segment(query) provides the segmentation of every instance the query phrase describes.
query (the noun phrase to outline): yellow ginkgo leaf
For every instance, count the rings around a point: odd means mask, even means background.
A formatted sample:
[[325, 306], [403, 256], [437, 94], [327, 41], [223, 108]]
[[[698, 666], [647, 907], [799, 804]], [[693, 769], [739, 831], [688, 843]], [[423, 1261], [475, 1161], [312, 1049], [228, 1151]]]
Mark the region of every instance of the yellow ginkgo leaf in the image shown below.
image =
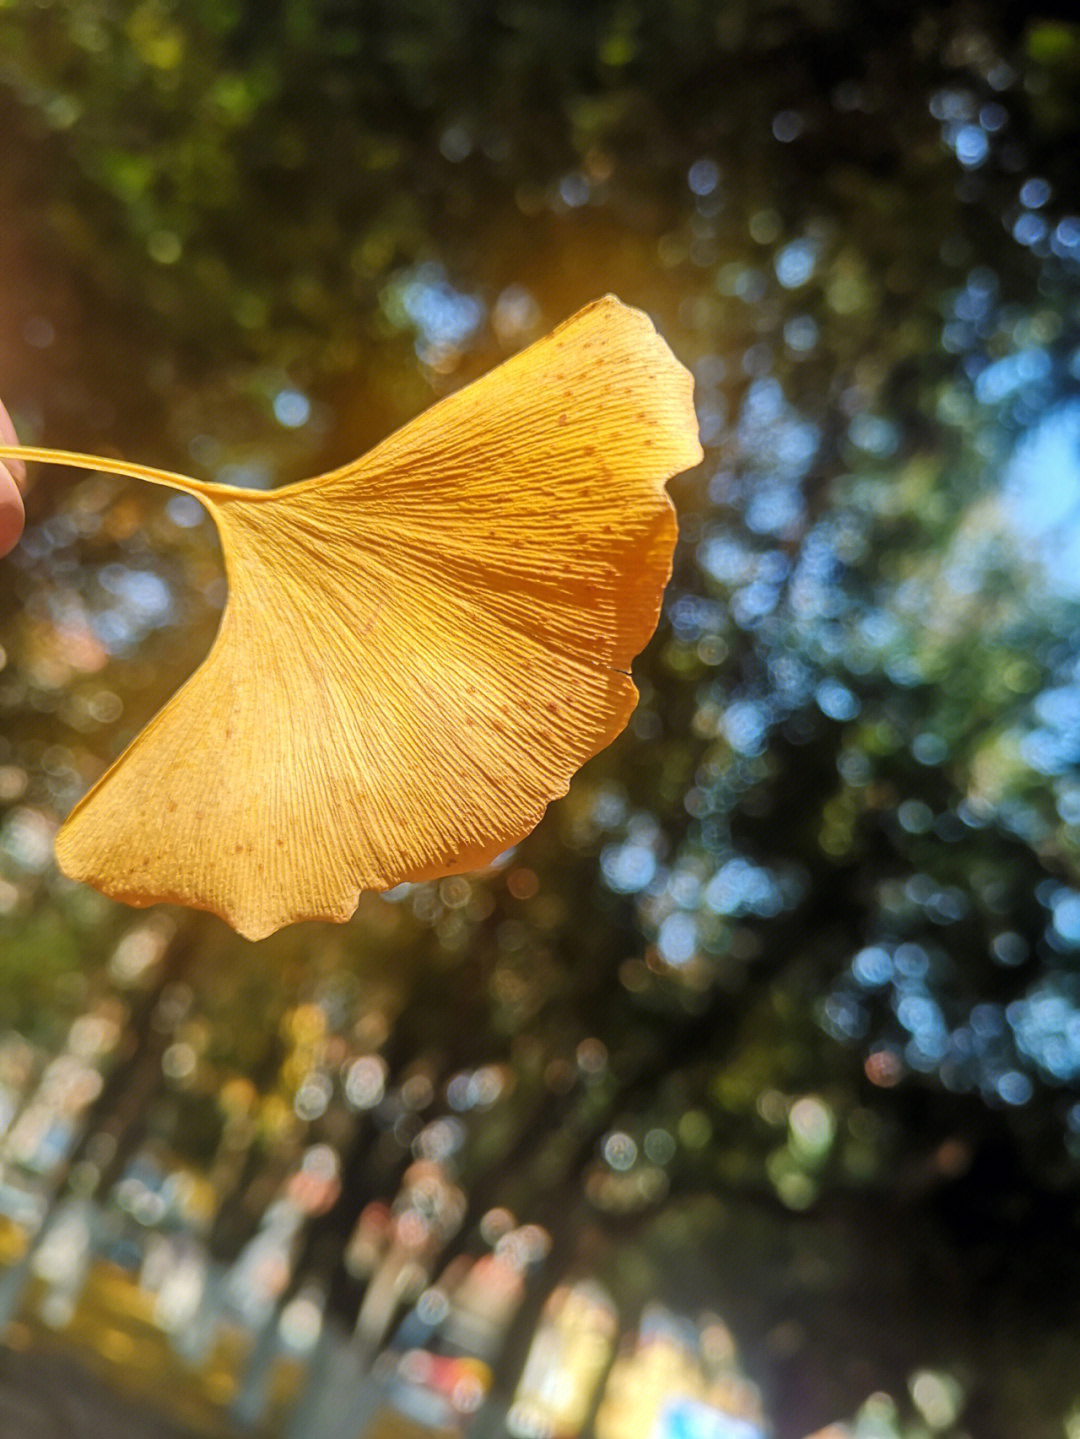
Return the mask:
[[[206, 503], [220, 532], [230, 592], [215, 644], [203, 664], [76, 807], [56, 837], [62, 871], [132, 905], [169, 901], [213, 911], [252, 940], [299, 919], [347, 920], [361, 892], [480, 867], [530, 832], [582, 763], [623, 730], [638, 695], [627, 670], [654, 630], [677, 534], [665, 481], [701, 459], [690, 379], [645, 315], [609, 297], [590, 305], [545, 338], [433, 407], [353, 465], [270, 493], [237, 490], [87, 457], [65, 460], [136, 474], [185, 489]], [[62, 458], [26, 448], [24, 458]]]

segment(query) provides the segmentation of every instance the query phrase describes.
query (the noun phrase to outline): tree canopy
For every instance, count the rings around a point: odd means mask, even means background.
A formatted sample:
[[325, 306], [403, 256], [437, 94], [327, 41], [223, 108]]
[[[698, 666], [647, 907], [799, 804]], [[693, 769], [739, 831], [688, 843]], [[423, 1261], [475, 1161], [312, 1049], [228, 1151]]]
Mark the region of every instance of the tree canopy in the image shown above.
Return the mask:
[[209, 1181], [207, 1226], [217, 1253], [236, 1255], [302, 1144], [325, 1139], [342, 1156], [342, 1197], [311, 1225], [302, 1264], [336, 1274], [335, 1303], [357, 1302], [338, 1262], [357, 1215], [418, 1153], [448, 1145], [473, 1224], [496, 1203], [551, 1229], [550, 1278], [592, 1264], [631, 1314], [648, 1296], [723, 1309], [759, 1367], [780, 1434], [798, 1436], [932, 1361], [965, 1371], [974, 1433], [1058, 1433], [1076, 1386], [1061, 1336], [1077, 1333], [1076, 1205], [1080, 1196], [1080, 810], [1076, 553], [1080, 236], [1076, 199], [1080, 29], [1020, 6], [652, 3], [581, 6], [429, 0], [39, 6], [1, 5], [0, 389], [25, 441], [125, 455], [220, 482], [270, 487], [346, 461], [603, 292], [644, 308], [693, 375], [706, 462], [671, 485], [682, 532], [659, 633], [633, 671], [643, 698], [624, 736], [589, 765], [535, 833], [483, 872], [366, 896], [344, 930], [312, 925], [250, 947], [208, 916], [128, 911], [60, 877], [50, 847], [58, 821], [210, 648], [223, 600], [220, 552], [197, 503], [104, 477], [37, 471], [26, 499], [30, 526], [0, 585], [0, 1021], [46, 1055], [64, 1047], [77, 1023], [105, 1082], [73, 1159], [106, 1192], [143, 1143]]

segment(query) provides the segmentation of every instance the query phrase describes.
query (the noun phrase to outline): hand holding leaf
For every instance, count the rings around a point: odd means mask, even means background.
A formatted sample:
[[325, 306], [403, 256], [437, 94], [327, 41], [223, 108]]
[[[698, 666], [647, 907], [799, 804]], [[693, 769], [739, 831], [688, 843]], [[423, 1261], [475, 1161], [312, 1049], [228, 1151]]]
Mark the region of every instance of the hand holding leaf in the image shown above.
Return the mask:
[[[25, 469], [21, 460], [11, 455], [6, 465], [0, 462], [0, 556], [7, 554], [18, 542], [23, 530], [24, 512], [19, 484], [25, 477]], [[9, 447], [17, 446], [18, 438], [10, 418], [4, 406], [0, 402], [0, 442]]]
[[97, 459], [26, 449], [24, 456], [140, 475], [194, 493], [208, 506], [221, 535], [230, 592], [216, 642], [203, 664], [73, 811], [56, 838], [56, 855], [64, 872], [136, 906], [166, 900], [214, 911], [250, 939], [305, 918], [347, 920], [360, 892], [477, 868], [528, 833], [582, 764], [623, 730], [637, 698], [627, 669], [655, 629], [677, 530], [664, 482], [701, 459], [690, 379], [644, 315], [610, 297], [592, 304], [538, 343], [439, 403], [350, 466], [274, 492], [247, 492]]

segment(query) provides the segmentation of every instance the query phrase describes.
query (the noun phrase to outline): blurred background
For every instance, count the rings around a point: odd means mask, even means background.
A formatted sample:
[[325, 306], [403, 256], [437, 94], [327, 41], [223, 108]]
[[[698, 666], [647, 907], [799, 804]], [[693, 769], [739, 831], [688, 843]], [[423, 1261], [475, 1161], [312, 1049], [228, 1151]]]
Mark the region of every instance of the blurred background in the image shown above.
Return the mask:
[[202, 659], [225, 597], [213, 526], [193, 499], [103, 476], [38, 467], [29, 480], [27, 536], [0, 572], [0, 1431], [9, 1434], [256, 1435], [333, 1439], [437, 1433], [548, 1439], [796, 1439], [837, 1423], [864, 1439], [1080, 1437], [1080, 37], [1068, 5], [880, 0], [370, 0], [0, 0], [0, 390], [25, 441], [132, 458], [227, 483], [271, 487], [342, 463], [606, 291], [647, 310], [694, 376], [706, 462], [672, 484], [682, 534], [659, 633], [634, 668], [642, 699], [627, 733], [588, 766], [531, 837], [483, 873], [364, 897], [347, 926], [303, 925], [252, 946], [205, 914], [129, 910], [58, 876], [50, 840], [74, 801]]

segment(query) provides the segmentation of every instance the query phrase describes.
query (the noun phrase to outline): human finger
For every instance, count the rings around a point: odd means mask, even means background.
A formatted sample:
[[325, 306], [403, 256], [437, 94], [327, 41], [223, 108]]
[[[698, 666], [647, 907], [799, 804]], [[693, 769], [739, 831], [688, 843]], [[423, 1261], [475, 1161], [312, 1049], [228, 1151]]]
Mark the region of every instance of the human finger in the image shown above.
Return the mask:
[[[24, 509], [20, 486], [25, 480], [25, 466], [22, 461], [10, 460], [0, 464], [0, 556], [8, 553], [18, 542], [22, 534], [25, 518]], [[5, 444], [18, 444], [18, 436], [6, 408], [0, 402], [0, 436]]]

